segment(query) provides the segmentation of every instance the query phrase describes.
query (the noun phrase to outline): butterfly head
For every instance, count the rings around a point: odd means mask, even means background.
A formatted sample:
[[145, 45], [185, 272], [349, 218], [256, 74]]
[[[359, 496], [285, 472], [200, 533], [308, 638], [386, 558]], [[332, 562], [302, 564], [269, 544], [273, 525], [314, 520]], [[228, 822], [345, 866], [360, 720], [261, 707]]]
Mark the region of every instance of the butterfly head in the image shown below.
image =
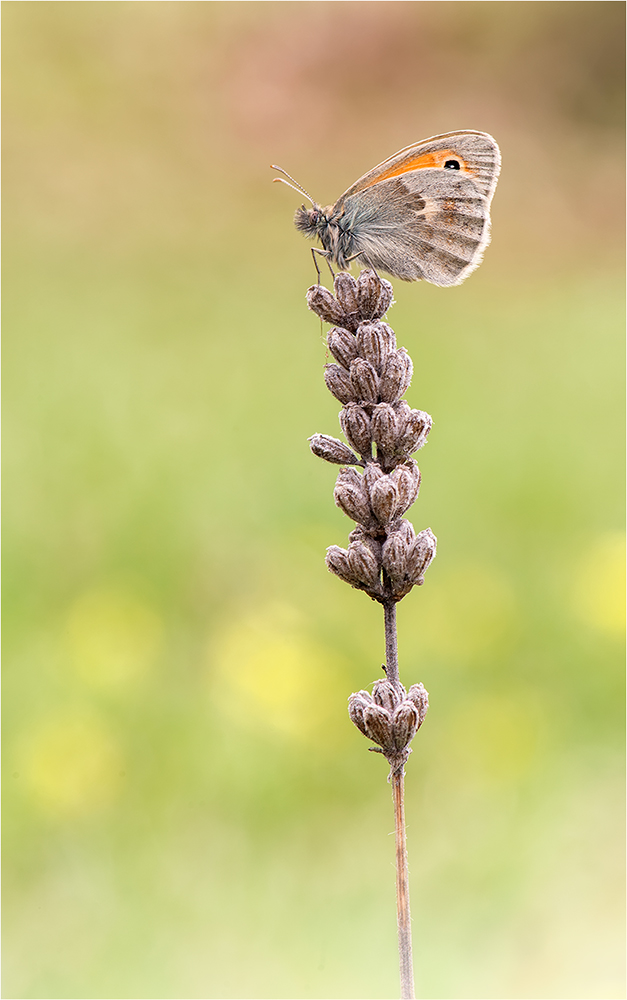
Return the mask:
[[296, 228], [311, 238], [318, 236], [328, 227], [329, 220], [327, 216], [320, 206], [314, 204], [312, 208], [308, 208], [304, 205], [297, 209], [294, 218], [294, 223]]

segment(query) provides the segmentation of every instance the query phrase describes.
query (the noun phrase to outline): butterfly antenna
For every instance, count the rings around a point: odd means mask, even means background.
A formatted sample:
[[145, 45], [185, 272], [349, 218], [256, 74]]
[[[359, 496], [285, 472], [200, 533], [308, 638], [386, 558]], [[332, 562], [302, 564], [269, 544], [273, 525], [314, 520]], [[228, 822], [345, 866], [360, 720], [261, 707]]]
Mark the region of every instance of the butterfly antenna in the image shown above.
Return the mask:
[[272, 169], [277, 170], [284, 174], [289, 180], [285, 180], [284, 178], [274, 178], [273, 182], [281, 182], [302, 194], [310, 201], [313, 206], [316, 204], [313, 199], [305, 189], [297, 182], [282, 168], [276, 165], [271, 165]]

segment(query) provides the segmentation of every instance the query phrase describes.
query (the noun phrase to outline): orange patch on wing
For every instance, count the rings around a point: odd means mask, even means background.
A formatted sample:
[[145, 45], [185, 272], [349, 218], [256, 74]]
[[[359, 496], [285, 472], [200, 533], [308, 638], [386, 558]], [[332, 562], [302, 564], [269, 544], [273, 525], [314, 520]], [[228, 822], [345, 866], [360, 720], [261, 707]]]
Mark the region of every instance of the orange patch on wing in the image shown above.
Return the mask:
[[447, 160], [453, 158], [460, 162], [460, 172], [472, 173], [461, 156], [453, 150], [445, 150], [437, 152], [421, 154], [398, 165], [389, 167], [374, 178], [367, 187], [387, 179], [402, 175], [415, 170], [434, 168], [442, 168]]

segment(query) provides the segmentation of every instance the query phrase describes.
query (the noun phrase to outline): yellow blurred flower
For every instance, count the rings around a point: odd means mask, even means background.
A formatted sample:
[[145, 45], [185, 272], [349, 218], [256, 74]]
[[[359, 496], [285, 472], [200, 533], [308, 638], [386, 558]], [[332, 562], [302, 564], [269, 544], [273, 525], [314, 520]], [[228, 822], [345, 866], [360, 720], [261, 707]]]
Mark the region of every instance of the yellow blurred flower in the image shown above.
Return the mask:
[[292, 737], [309, 737], [315, 732], [320, 739], [322, 727], [329, 716], [329, 700], [340, 708], [343, 718], [347, 693], [342, 686], [341, 666], [333, 654], [316, 646], [306, 634], [296, 611], [285, 605], [273, 604], [252, 611], [226, 624], [222, 632], [211, 640], [209, 654], [211, 668], [212, 692], [229, 715], [246, 725], [275, 730]]
[[599, 537], [586, 551], [577, 565], [573, 593], [573, 601], [576, 612], [586, 623], [608, 634], [622, 636], [625, 629], [625, 533], [617, 532]]
[[53, 717], [43, 722], [23, 739], [21, 753], [21, 771], [26, 787], [35, 801], [48, 812], [62, 818], [70, 818], [91, 813], [106, 805], [115, 797], [123, 770], [122, 754], [115, 740], [100, 719], [89, 712], [74, 711]]
[[75, 669], [81, 679], [96, 688], [119, 689], [135, 682], [145, 674], [152, 664], [160, 646], [162, 631], [161, 621], [154, 611], [134, 595], [121, 588], [108, 587], [89, 591], [79, 597], [70, 610], [67, 621], [67, 637]]

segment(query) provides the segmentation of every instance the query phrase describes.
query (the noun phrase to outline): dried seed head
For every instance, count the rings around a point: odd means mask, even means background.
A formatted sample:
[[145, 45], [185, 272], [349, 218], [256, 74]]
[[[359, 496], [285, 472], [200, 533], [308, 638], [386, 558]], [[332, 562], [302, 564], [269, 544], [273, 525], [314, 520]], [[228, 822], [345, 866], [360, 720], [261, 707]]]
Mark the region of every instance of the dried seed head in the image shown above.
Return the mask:
[[382, 547], [382, 563], [391, 580], [395, 593], [402, 588], [398, 585], [405, 583], [407, 571], [407, 557], [411, 543], [407, 542], [400, 531], [396, 531], [389, 534]]
[[345, 314], [353, 314], [357, 315], [359, 311], [358, 296], [358, 287], [357, 282], [348, 272], [340, 272], [335, 276], [334, 283], [334, 290], [336, 298], [343, 310]]
[[362, 479], [369, 493], [377, 480], [384, 476], [385, 474], [377, 462], [368, 462], [363, 474]]
[[374, 683], [372, 694], [372, 698], [375, 703], [384, 708], [392, 715], [401, 702], [401, 698], [399, 693], [393, 685], [386, 679], [380, 679]]
[[377, 319], [385, 313], [392, 303], [393, 291], [392, 285], [387, 281], [380, 278], [373, 270], [367, 269], [362, 271], [357, 281], [359, 309], [363, 319]]
[[415, 538], [416, 537], [414, 528], [411, 522], [405, 519], [401, 519], [396, 525], [395, 534], [401, 537], [407, 546], [411, 545]]
[[382, 401], [393, 403], [397, 402], [410, 384], [413, 370], [411, 359], [405, 350], [402, 348], [390, 353], [387, 357], [380, 381], [379, 393]]
[[423, 411], [411, 409], [405, 416], [405, 422], [402, 434], [398, 442], [399, 451], [405, 454], [411, 454], [423, 447], [426, 442], [429, 433], [432, 426], [432, 419], [429, 414]]
[[360, 459], [344, 443], [339, 440], [329, 436], [320, 434], [316, 434], [308, 439], [311, 451], [317, 456], [328, 462], [336, 464], [360, 464]]
[[385, 525], [392, 521], [396, 513], [399, 501], [399, 495], [395, 484], [391, 476], [384, 475], [375, 482], [370, 491], [370, 502], [372, 509], [380, 524]]
[[308, 290], [306, 296], [309, 309], [315, 313], [325, 322], [332, 324], [342, 326], [345, 318], [344, 311], [341, 306], [329, 290], [321, 285], [313, 285]]
[[351, 446], [361, 455], [370, 458], [372, 450], [371, 425], [370, 418], [364, 409], [356, 403], [348, 403], [340, 412], [339, 418], [342, 429]]
[[378, 322], [374, 323], [361, 323], [355, 337], [357, 346], [362, 357], [371, 363], [377, 372], [381, 374], [384, 362], [391, 351], [395, 349], [395, 337], [390, 327], [386, 323]]
[[339, 401], [345, 404], [355, 399], [355, 390], [348, 372], [338, 365], [334, 364], [325, 365], [324, 379], [328, 389]]
[[417, 463], [412, 459], [407, 459], [393, 470], [391, 477], [395, 484], [398, 492], [398, 500], [397, 515], [404, 514], [415, 501], [418, 495], [421, 479], [421, 475]]
[[394, 738], [397, 750], [402, 751], [413, 738], [419, 726], [418, 710], [411, 700], [403, 700], [393, 715], [393, 724]]
[[418, 585], [422, 585], [424, 581], [424, 574], [435, 556], [436, 552], [437, 540], [429, 528], [419, 532], [409, 551], [407, 559], [407, 569], [408, 575], [412, 582]]
[[353, 469], [341, 469], [337, 479], [334, 494], [336, 504], [348, 516], [359, 523], [369, 526], [374, 522], [369, 502], [369, 498], [362, 479]]
[[385, 750], [389, 752], [395, 750], [395, 745], [390, 714], [383, 708], [373, 703], [365, 708], [363, 714], [363, 721], [367, 736], [372, 740], [378, 744]]
[[354, 693], [349, 697], [348, 708], [350, 718], [364, 736], [368, 735], [364, 724], [363, 715], [365, 708], [373, 703], [370, 695], [367, 691], [363, 690], [357, 693]]
[[370, 547], [360, 540], [356, 540], [349, 544], [348, 553], [348, 564], [355, 578], [370, 588], [376, 588], [380, 581], [381, 563], [375, 556]]
[[335, 327], [327, 334], [327, 343], [330, 351], [336, 360], [347, 370], [350, 368], [350, 362], [360, 355], [359, 354], [355, 336], [347, 330], [340, 327]]
[[406, 697], [416, 706], [418, 714], [418, 728], [421, 726], [426, 716], [429, 704], [428, 694], [422, 683], [411, 685]]
[[367, 403], [374, 403], [378, 402], [379, 380], [374, 368], [369, 362], [361, 358], [357, 358], [351, 362], [350, 369], [350, 376], [353, 387], [353, 394], [351, 398], [360, 401]]
[[327, 549], [325, 561], [329, 570], [346, 582], [353, 585], [355, 581], [354, 576], [348, 562], [348, 555], [347, 551], [334, 544]]
[[373, 409], [371, 426], [372, 440], [388, 455], [393, 454], [396, 449], [399, 433], [397, 414], [393, 406], [388, 403], [380, 403]]

